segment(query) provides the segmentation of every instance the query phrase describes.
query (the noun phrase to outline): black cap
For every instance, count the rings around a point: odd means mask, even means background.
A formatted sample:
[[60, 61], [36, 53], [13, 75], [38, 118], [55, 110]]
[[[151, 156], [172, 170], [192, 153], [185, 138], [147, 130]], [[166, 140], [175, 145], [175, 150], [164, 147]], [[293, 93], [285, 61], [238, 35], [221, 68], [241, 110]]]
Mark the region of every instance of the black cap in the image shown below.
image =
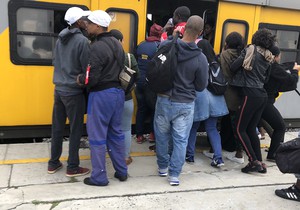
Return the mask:
[[112, 36], [116, 38], [117, 40], [122, 41], [123, 39], [123, 35], [120, 31], [116, 29], [112, 29], [110, 32]]

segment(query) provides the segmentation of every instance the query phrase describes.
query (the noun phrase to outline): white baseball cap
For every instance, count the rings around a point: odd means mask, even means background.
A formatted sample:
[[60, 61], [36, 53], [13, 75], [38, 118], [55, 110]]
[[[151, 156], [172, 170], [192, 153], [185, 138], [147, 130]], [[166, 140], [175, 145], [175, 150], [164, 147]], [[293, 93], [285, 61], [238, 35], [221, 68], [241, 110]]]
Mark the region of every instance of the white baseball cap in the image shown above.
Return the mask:
[[78, 7], [72, 7], [68, 9], [66, 13], [64, 18], [67, 23], [71, 26], [73, 24], [78, 20], [84, 16], [88, 16], [91, 12], [92, 11], [85, 11]]
[[108, 27], [111, 21], [111, 16], [110, 18], [109, 14], [104, 11], [100, 10], [94, 10], [96, 11], [92, 11], [90, 15], [88, 17], [89, 20], [95, 24], [96, 24], [103, 27]]

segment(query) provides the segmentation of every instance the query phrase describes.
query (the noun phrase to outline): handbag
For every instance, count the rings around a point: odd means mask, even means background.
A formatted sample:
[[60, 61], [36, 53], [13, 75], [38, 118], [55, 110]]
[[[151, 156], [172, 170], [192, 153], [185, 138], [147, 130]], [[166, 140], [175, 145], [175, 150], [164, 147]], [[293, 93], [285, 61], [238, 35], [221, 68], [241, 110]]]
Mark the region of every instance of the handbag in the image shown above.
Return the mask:
[[119, 79], [121, 84], [121, 86], [125, 92], [125, 96], [126, 95], [132, 91], [135, 87], [136, 75], [137, 77], [136, 71], [132, 69], [131, 68], [131, 60], [130, 55], [131, 54], [127, 53], [128, 59], [128, 63], [129, 67], [128, 68], [125, 64], [124, 67], [122, 70], [119, 75]]
[[277, 165], [279, 169], [282, 173], [293, 173], [300, 174], [300, 138], [297, 138], [290, 141], [285, 142], [280, 145], [276, 151], [275, 156], [275, 160]]

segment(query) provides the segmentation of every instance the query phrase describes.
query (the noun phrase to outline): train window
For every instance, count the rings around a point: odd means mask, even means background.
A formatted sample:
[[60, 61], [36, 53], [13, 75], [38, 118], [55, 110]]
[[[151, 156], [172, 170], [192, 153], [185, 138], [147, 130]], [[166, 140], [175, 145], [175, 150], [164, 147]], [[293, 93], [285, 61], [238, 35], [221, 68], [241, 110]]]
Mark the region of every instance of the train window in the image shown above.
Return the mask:
[[137, 39], [136, 41], [137, 33], [138, 17], [135, 11], [131, 10], [127, 10], [111, 8], [107, 10], [112, 19], [111, 23], [110, 24], [109, 29], [117, 29], [121, 31], [124, 37], [123, 47], [126, 52], [130, 52], [133, 53], [135, 48], [137, 44]]
[[246, 45], [248, 37], [249, 31], [249, 26], [247, 22], [239, 20], [238, 20], [229, 19], [224, 22], [222, 32], [222, 39], [220, 51], [220, 53], [225, 43], [225, 40], [228, 34], [235, 31], [241, 34], [244, 40], [244, 41]]
[[281, 62], [292, 62], [290, 61], [296, 62], [300, 62], [300, 48], [299, 44], [300, 34], [300, 27], [298, 26], [292, 26], [280, 25], [272, 24], [260, 23], [258, 28], [267, 28], [271, 30], [277, 37], [278, 45], [281, 51]]
[[[59, 32], [67, 26], [67, 24], [64, 20], [64, 16], [67, 9], [73, 6], [78, 6], [78, 5], [62, 4], [28, 1], [10, 1], [8, 8], [10, 16], [9, 17], [10, 41], [10, 55], [12, 63], [19, 65], [52, 65], [53, 51]], [[87, 9], [87, 7], [79, 5], [82, 9]]]

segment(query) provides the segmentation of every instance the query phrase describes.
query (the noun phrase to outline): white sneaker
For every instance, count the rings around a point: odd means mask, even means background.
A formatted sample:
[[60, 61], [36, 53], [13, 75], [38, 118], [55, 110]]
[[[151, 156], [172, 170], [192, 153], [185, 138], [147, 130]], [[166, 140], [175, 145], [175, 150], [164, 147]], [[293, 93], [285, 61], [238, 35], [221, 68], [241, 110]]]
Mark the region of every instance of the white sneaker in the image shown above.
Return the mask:
[[209, 150], [204, 150], [203, 153], [205, 156], [211, 159], [213, 159], [214, 153], [210, 153]]
[[244, 157], [240, 158], [235, 157], [235, 154], [229, 154], [225, 157], [228, 159], [232, 161], [237, 163], [242, 164], [244, 163]]

